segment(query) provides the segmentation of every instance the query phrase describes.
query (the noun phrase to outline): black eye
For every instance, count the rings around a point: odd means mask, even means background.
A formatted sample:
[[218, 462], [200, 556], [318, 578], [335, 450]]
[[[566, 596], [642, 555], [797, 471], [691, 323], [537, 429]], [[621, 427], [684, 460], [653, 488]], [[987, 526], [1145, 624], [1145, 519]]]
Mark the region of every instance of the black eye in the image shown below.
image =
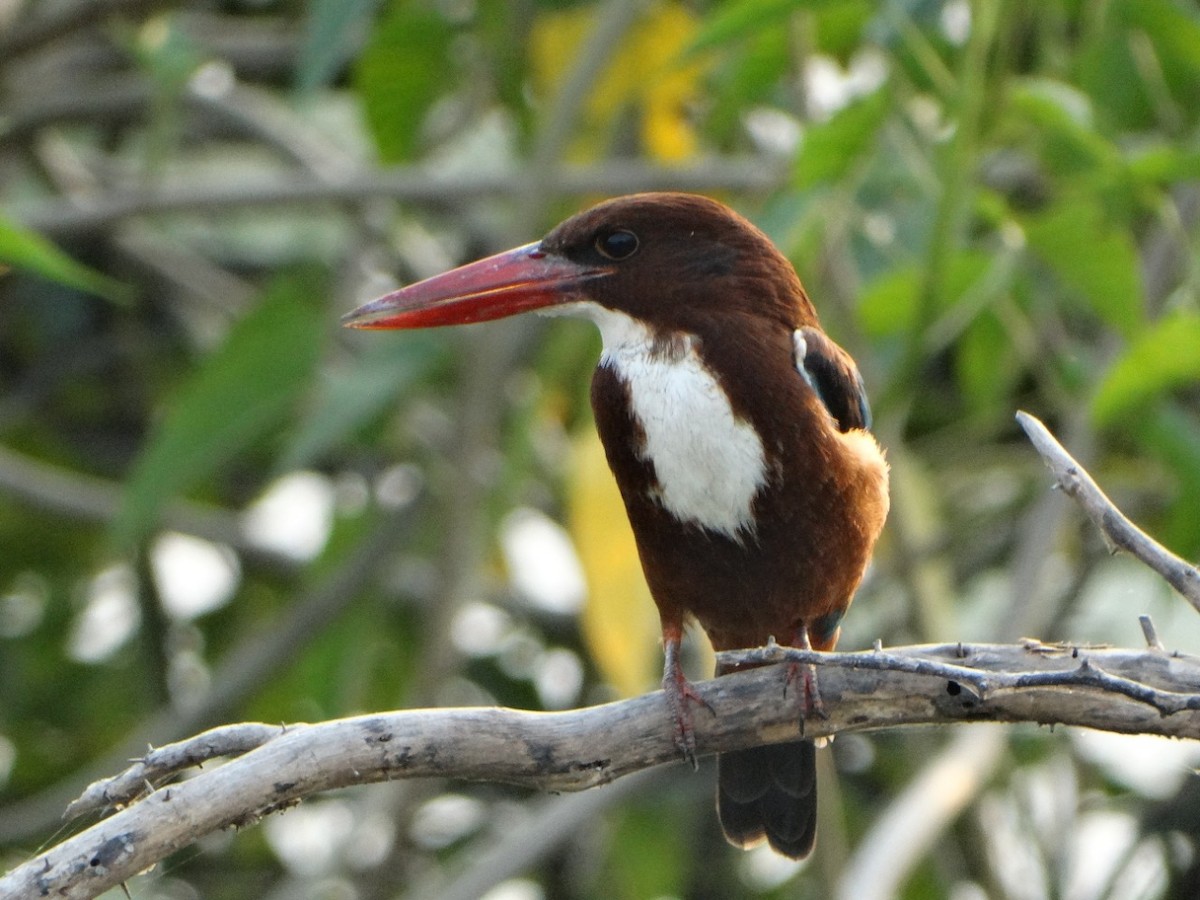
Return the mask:
[[594, 246], [599, 253], [607, 258], [614, 260], [623, 260], [630, 257], [638, 250], [639, 240], [635, 234], [627, 230], [617, 230], [596, 235]]

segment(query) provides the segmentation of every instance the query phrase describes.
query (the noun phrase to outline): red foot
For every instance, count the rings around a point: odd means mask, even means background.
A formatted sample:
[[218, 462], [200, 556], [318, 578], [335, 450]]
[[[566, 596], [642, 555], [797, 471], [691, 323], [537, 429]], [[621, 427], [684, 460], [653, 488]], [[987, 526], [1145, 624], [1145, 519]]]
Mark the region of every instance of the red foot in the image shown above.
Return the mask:
[[685, 759], [694, 769], [698, 768], [693, 719], [690, 703], [696, 703], [715, 715], [715, 710], [695, 689], [684, 674], [678, 660], [679, 638], [668, 635], [665, 641], [665, 663], [662, 685], [673, 719], [675, 744]]
[[[803, 729], [803, 717], [816, 716], [823, 719], [828, 718], [819, 690], [815, 665], [809, 664], [793, 663], [788, 666], [786, 683], [788, 687], [796, 685], [798, 681], [802, 687], [800, 694], [800, 703], [802, 719], [801, 725]], [[806, 650], [812, 649], [805, 626], [801, 625], [796, 634], [794, 645]]]
[[787, 686], [796, 686], [799, 682], [802, 714], [806, 716], [814, 715], [823, 718], [828, 718], [819, 690], [815, 667], [810, 664], [793, 663], [788, 666], [787, 679]]

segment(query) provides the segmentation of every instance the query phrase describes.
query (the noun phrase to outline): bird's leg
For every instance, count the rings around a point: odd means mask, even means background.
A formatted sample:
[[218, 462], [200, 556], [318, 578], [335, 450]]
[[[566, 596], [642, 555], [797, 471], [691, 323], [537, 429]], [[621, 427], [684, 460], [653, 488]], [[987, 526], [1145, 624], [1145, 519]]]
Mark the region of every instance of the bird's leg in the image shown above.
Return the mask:
[[714, 713], [712, 706], [696, 691], [683, 672], [680, 660], [680, 650], [683, 632], [682, 624], [677, 622], [664, 622], [662, 628], [665, 658], [662, 686], [672, 714], [676, 746], [694, 769], [698, 768], [692, 712], [688, 701], [695, 702], [705, 707], [710, 713]]
[[[801, 698], [801, 708], [803, 716], [814, 715], [824, 718], [828, 718], [819, 691], [815, 666], [810, 663], [793, 663], [788, 666], [787, 685], [794, 686], [799, 682], [802, 687]], [[807, 624], [802, 622], [793, 635], [792, 646], [805, 650], [813, 650], [809, 636]]]

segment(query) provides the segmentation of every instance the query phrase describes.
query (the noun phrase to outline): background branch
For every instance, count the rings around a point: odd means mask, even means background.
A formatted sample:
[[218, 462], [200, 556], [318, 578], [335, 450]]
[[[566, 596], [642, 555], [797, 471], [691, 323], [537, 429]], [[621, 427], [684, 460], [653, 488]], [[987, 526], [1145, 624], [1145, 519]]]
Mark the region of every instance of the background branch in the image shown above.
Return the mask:
[[420, 514], [420, 500], [413, 505], [382, 512], [378, 522], [352, 554], [311, 588], [302, 592], [287, 613], [269, 626], [242, 637], [213, 670], [212, 687], [200, 704], [185, 710], [163, 705], [128, 730], [128, 736], [104, 757], [38, 793], [6, 806], [0, 822], [0, 841], [14, 841], [51, 827], [78, 789], [80, 778], [96, 778], [143, 751], [147, 743], [174, 741], [196, 729], [208, 726], [226, 717], [258, 689], [269, 674], [276, 671], [321, 634], [346, 608], [360, 598], [365, 585], [375, 576], [388, 548], [403, 540]]
[[421, 206], [448, 208], [491, 197], [524, 197], [534, 182], [547, 196], [619, 194], [650, 190], [762, 192], [777, 186], [783, 177], [779, 160], [750, 158], [726, 160], [715, 159], [681, 168], [627, 161], [546, 170], [524, 169], [515, 172], [441, 175], [418, 166], [364, 171], [331, 180], [286, 174], [272, 178], [258, 177], [251, 183], [182, 184], [147, 190], [127, 190], [88, 197], [86, 207], [70, 201], [52, 201], [16, 209], [16, 218], [28, 227], [54, 237], [105, 228], [133, 216], [174, 212], [207, 212], [248, 208], [262, 209], [284, 205], [355, 201], [385, 197]]

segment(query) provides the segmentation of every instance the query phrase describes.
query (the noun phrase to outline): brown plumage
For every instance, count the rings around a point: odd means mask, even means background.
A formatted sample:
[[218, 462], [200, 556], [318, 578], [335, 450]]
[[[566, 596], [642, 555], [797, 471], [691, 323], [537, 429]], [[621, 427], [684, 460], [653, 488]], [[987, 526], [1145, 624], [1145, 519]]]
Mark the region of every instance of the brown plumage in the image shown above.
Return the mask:
[[[683, 194], [642, 194], [610, 200], [563, 222], [542, 241], [390, 295], [353, 313], [350, 323], [364, 327], [403, 327], [485, 319], [545, 306], [591, 319], [601, 328], [605, 349], [591, 385], [596, 424], [632, 524], [646, 578], [661, 616], [667, 660], [663, 683], [674, 712], [677, 738], [685, 754], [693, 752], [690, 688], [677, 664], [679, 643], [686, 621], [696, 619], [718, 650], [764, 645], [771, 636], [781, 643], [831, 650], [887, 513], [887, 467], [872, 436], [862, 383], [850, 357], [821, 331], [816, 313], [791, 265], [756, 227], [714, 200]], [[815, 834], [815, 757], [812, 742], [801, 741], [721, 755], [717, 808], [730, 841], [746, 847], [764, 839], [785, 856], [800, 857], [810, 852]]]

